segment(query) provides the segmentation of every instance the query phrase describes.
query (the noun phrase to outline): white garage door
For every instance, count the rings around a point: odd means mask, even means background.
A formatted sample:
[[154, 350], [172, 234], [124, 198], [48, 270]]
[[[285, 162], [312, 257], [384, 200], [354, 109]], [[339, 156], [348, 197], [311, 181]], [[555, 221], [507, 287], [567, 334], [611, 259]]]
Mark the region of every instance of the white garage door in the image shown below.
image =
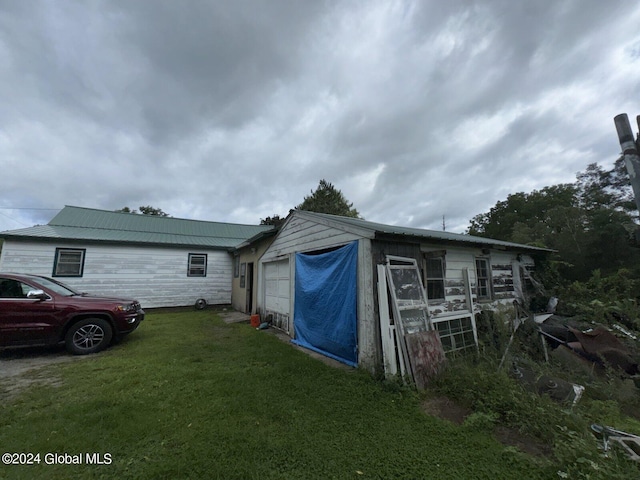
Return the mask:
[[273, 325], [289, 334], [290, 332], [290, 278], [289, 259], [266, 263], [264, 265], [265, 313], [273, 315]]

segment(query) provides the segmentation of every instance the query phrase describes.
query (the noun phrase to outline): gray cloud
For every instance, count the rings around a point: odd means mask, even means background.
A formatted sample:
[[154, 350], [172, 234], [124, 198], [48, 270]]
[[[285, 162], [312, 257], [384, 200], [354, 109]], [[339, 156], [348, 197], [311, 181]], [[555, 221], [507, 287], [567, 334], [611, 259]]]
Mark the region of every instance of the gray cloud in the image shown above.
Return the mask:
[[59, 2], [0, 2], [0, 100], [0, 165], [0, 231], [47, 221], [53, 210], [6, 210], [10, 207], [60, 208], [66, 204], [108, 209], [151, 204], [175, 216], [252, 224], [271, 214], [285, 214], [324, 178], [335, 184], [368, 220], [440, 229], [444, 214], [448, 230], [463, 231], [471, 218], [512, 193], [570, 181], [591, 162], [610, 165], [620, 153], [611, 118], [620, 112], [636, 115], [640, 76], [640, 8], [628, 4], [599, 2], [421, 1], [304, 2], [292, 1], [123, 1]]

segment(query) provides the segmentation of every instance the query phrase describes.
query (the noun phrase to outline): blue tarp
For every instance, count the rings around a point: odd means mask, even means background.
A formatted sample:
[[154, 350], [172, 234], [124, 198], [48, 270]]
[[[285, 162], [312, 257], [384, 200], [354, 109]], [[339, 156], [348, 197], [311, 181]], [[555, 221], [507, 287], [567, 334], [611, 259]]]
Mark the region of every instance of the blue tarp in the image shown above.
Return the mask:
[[293, 343], [316, 351], [352, 366], [357, 366], [357, 241], [339, 249], [318, 255], [296, 254], [295, 275], [295, 291], [294, 314], [295, 336]]

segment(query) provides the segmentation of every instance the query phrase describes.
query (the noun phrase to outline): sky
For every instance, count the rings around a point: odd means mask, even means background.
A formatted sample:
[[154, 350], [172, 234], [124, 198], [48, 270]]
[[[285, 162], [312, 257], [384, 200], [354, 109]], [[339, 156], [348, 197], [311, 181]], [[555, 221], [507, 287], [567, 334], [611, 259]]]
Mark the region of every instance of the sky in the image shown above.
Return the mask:
[[608, 169], [621, 153], [612, 117], [627, 112], [635, 133], [640, 101], [640, 3], [631, 1], [571, 0], [514, 1], [510, 0], [361, 0], [167, 1], [155, 0], [0, 0], [0, 232], [46, 223], [65, 205], [111, 210], [152, 205], [174, 217], [247, 224], [275, 215], [285, 216], [317, 187], [321, 178], [331, 182], [368, 221], [442, 231], [463, 233], [472, 219], [512, 194], [575, 181], [575, 174], [595, 162]]

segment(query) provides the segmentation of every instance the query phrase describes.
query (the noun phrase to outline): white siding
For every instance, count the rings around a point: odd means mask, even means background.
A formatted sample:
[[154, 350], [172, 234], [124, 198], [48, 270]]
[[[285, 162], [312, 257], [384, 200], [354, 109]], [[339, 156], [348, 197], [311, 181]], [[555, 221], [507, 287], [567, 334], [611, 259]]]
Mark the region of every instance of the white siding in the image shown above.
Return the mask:
[[292, 217], [265, 253], [261, 261], [265, 262], [297, 252], [306, 252], [323, 249], [346, 244], [359, 239], [361, 237], [317, 222], [298, 217]]
[[[137, 299], [146, 308], [193, 305], [197, 299], [203, 298], [210, 304], [230, 304], [231, 298], [232, 261], [228, 252], [195, 248], [163, 248], [55, 243], [18, 242], [9, 240], [4, 242], [0, 265], [0, 271], [52, 276], [56, 248], [81, 248], [86, 249], [83, 277], [55, 277], [60, 281], [84, 292], [100, 295], [110, 295]], [[207, 277], [187, 277], [188, 253], [207, 254]]]
[[[470, 310], [467, 300], [467, 291], [464, 278], [464, 270], [468, 269], [473, 282], [475, 282], [475, 267], [474, 252], [468, 249], [454, 248], [447, 248], [444, 259], [445, 275], [445, 300], [439, 301], [429, 300], [429, 310], [431, 315], [435, 317], [442, 315], [453, 314]], [[436, 247], [430, 248], [422, 246], [423, 251], [435, 250], [441, 251], [443, 247]]]
[[[496, 308], [500, 305], [511, 305], [514, 299], [523, 297], [519, 269], [520, 263], [517, 259], [518, 254], [511, 252], [492, 251], [488, 254], [480, 249], [468, 249], [456, 247], [447, 247], [445, 257], [445, 301], [429, 301], [429, 308], [431, 315], [435, 317], [454, 314], [470, 310], [466, 298], [466, 290], [463, 271], [468, 269], [472, 290], [471, 295], [474, 305], [474, 311], [479, 311], [482, 306]], [[476, 270], [475, 261], [476, 257], [488, 258], [490, 263], [492, 284], [492, 301], [483, 301], [478, 304], [476, 292]], [[426, 252], [431, 251], [441, 251], [442, 247], [430, 245], [422, 245], [421, 249]], [[529, 257], [523, 256], [523, 262], [533, 263]]]
[[494, 300], [513, 301], [516, 297], [514, 286], [513, 260], [515, 260], [515, 256], [511, 254], [501, 253], [492, 253], [491, 258], [491, 271], [493, 295]]

